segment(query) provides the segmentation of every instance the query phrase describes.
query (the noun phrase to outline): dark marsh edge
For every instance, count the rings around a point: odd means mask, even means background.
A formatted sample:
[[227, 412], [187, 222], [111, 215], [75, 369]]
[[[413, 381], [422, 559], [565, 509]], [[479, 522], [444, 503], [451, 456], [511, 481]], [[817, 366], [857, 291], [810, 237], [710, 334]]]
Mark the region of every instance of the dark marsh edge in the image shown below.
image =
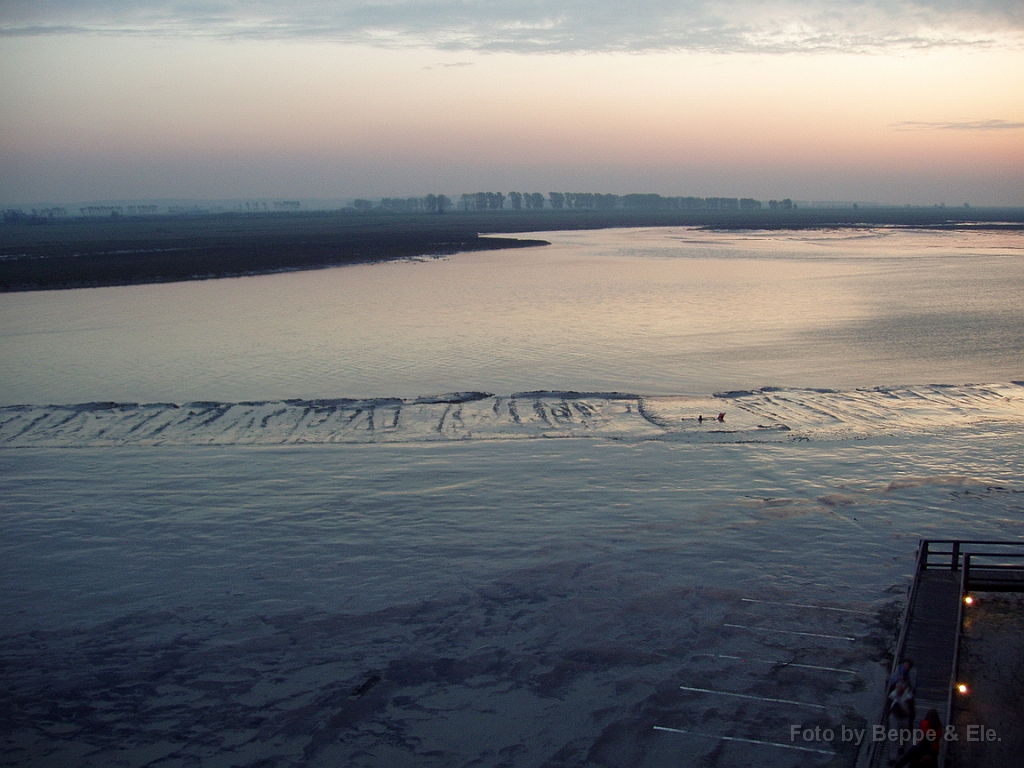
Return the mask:
[[101, 221], [67, 220], [45, 225], [0, 225], [0, 291], [9, 292], [142, 284], [256, 275], [423, 257], [437, 257], [456, 253], [548, 245], [545, 240], [482, 236], [465, 222], [410, 217], [358, 216], [333, 213], [321, 215], [203, 217]]
[[442, 256], [462, 252], [548, 245], [544, 240], [482, 236], [491, 234], [634, 227], [688, 226], [727, 230], [793, 230], [897, 226], [942, 229], [991, 229], [1024, 231], [1024, 209], [927, 208], [807, 209], [779, 211], [590, 210], [484, 211], [426, 214], [359, 213], [348, 211], [257, 214], [225, 214], [185, 217], [68, 218], [40, 224], [9, 223], [0, 226], [0, 292], [27, 291], [184, 281], [312, 269], [419, 257]]

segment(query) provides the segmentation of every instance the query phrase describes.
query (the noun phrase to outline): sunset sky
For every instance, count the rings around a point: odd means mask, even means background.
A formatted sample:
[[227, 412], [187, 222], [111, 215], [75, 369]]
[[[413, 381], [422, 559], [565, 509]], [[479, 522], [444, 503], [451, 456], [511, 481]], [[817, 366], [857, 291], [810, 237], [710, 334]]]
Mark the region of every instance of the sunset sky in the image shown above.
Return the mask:
[[349, 198], [493, 191], [580, 191], [927, 204], [1024, 205], [1024, 4], [1018, 0], [766, 0], [637, 0], [503, 0], [265, 0], [261, 2], [145, 0], [3, 0], [0, 14], [0, 205], [181, 198]]

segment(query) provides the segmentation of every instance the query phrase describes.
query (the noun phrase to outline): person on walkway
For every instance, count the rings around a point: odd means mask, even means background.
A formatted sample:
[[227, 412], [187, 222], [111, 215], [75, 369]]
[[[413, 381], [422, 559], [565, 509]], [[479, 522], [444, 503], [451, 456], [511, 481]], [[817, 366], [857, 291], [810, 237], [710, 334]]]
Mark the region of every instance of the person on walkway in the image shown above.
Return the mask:
[[913, 692], [916, 692], [918, 677], [918, 672], [911, 657], [905, 657], [895, 671], [890, 682], [893, 686], [901, 680], [905, 681]]
[[894, 764], [894, 768], [901, 768], [908, 765], [912, 768], [937, 768], [942, 730], [941, 722], [937, 710], [932, 708], [920, 722], [918, 726], [923, 736], [915, 745]]
[[900, 729], [904, 728], [909, 729], [913, 727], [914, 694], [906, 680], [901, 679], [894, 686], [888, 697], [888, 716], [890, 720], [890, 727], [894, 727], [890, 719], [895, 719], [895, 727]]
[[910, 694], [910, 698], [905, 703], [907, 723], [910, 728], [915, 721], [916, 717], [914, 698], [916, 693], [918, 678], [918, 671], [912, 658], [904, 657], [892, 676], [890, 684], [894, 691], [901, 681], [905, 684]]

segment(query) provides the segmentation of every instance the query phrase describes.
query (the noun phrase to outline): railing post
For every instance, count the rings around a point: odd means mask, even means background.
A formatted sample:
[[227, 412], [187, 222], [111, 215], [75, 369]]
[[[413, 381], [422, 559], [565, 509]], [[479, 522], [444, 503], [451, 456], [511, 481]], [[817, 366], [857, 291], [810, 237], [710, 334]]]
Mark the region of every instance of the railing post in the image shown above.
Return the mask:
[[[964, 566], [961, 576], [957, 611], [956, 632], [954, 641], [953, 660], [947, 693], [946, 722], [947, 726], [952, 724], [954, 717], [955, 688], [958, 678], [959, 658], [964, 618], [965, 597], [968, 591], [968, 582], [971, 554], [965, 552], [964, 559]], [[939, 765], [943, 768], [947, 765], [949, 742], [944, 738], [940, 744]]]
[[959, 566], [960, 552], [960, 541], [954, 541], [952, 548], [952, 552], [951, 571], [957, 571]]
[[964, 557], [963, 572], [962, 577], [963, 591], [966, 592], [970, 590], [970, 577], [971, 557], [971, 553], [965, 553]]
[[921, 540], [919, 548], [919, 566], [920, 570], [926, 570], [928, 566], [929, 544], [929, 540]]

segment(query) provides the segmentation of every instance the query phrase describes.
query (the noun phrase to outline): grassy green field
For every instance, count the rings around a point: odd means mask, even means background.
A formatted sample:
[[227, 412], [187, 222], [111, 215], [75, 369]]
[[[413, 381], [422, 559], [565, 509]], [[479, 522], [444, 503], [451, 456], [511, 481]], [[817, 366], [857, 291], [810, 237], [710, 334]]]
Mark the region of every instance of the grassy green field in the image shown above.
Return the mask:
[[443, 214], [358, 213], [351, 211], [212, 215], [185, 217], [170, 216], [60, 219], [41, 224], [19, 223], [0, 224], [0, 291], [41, 290], [191, 280], [305, 269], [429, 255], [543, 245], [541, 240], [486, 235], [619, 227], [694, 226], [729, 229], [794, 229], [898, 225], [924, 227], [995, 226], [1024, 228], [1024, 209], [925, 208], [809, 209], [736, 211], [553, 210], [454, 212]]

